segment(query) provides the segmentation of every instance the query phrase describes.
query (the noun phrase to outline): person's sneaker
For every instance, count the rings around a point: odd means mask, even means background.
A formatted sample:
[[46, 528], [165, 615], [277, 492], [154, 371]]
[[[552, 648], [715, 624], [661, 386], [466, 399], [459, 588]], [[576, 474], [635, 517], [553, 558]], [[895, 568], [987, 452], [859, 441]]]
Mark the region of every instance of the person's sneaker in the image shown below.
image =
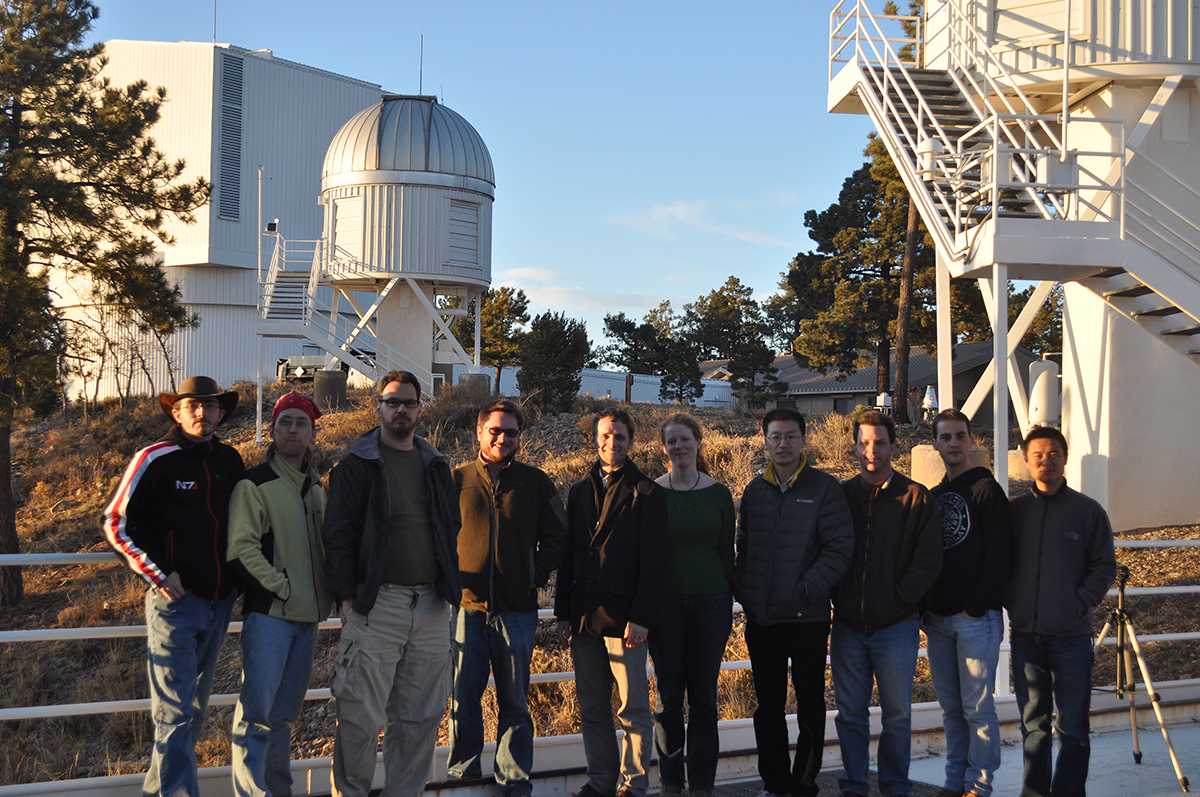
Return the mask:
[[610, 795], [605, 795], [600, 792], [590, 785], [590, 783], [584, 783], [586, 784], [571, 796], [574, 797], [613, 797]]
[[[659, 793], [659, 797], [682, 797], [683, 791], [683, 786], [676, 784], [663, 784]], [[696, 794], [696, 792], [692, 792], [692, 794]]]
[[690, 797], [713, 797], [712, 791], [699, 789], [688, 790]]
[[840, 797], [867, 797], [866, 795], [854, 792], [848, 791], [843, 791], [840, 793]]

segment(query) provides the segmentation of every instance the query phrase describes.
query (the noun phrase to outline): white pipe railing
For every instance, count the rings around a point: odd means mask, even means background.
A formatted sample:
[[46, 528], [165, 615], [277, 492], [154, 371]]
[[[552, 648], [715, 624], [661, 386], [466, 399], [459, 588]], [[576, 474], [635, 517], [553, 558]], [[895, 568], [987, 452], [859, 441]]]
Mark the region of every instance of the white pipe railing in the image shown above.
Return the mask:
[[[0, 643], [20, 643], [145, 637], [145, 625], [128, 626], [103, 626], [80, 628], [26, 629], [0, 631]], [[0, 566], [63, 566], [124, 564], [115, 552], [83, 553], [0, 554]], [[1114, 544], [1118, 549], [1155, 549], [1200, 547], [1200, 539], [1118, 541]], [[1163, 595], [1200, 594], [1200, 585], [1188, 586], [1126, 587], [1126, 597]], [[1149, 635], [1142, 641], [1172, 641], [1200, 639], [1200, 632], [1187, 632], [1180, 634]], [[547, 683], [573, 679], [573, 672], [531, 674], [533, 683]], [[148, 707], [148, 700], [113, 701], [114, 711], [137, 710]], [[47, 715], [21, 714], [23, 708], [0, 709], [0, 721]], [[741, 670], [750, 668], [749, 661], [724, 661], [721, 670]], [[333, 630], [341, 628], [341, 619], [334, 617], [319, 623], [321, 630]], [[44, 712], [93, 704], [75, 704], [71, 706], [50, 706], [28, 707]], [[326, 690], [310, 690], [306, 699], [328, 699]], [[555, 617], [552, 609], [539, 609], [538, 620], [550, 620]], [[228, 625], [230, 633], [240, 633], [244, 624], [235, 620]], [[232, 705], [237, 695], [220, 697], [233, 699], [227, 703], [215, 702], [219, 696], [213, 695], [213, 705]], [[732, 608], [735, 614], [742, 611], [740, 604], [735, 603]], [[1116, 597], [1117, 589], [1108, 591], [1108, 597]], [[51, 716], [68, 716], [70, 713], [56, 713]], [[105, 713], [90, 711], [84, 713]]]

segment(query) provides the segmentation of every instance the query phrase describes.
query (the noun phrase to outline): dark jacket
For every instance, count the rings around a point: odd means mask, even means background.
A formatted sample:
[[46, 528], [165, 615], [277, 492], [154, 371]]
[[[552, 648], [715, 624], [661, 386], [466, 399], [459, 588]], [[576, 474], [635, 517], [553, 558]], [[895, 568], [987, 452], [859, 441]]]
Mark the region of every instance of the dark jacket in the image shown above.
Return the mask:
[[532, 612], [538, 609], [537, 589], [546, 584], [552, 572], [560, 563], [566, 542], [566, 515], [562, 500], [550, 478], [538, 468], [513, 460], [507, 461], [493, 482], [485, 462], [478, 459], [454, 468], [452, 474], [459, 496], [462, 524], [457, 543], [458, 557], [463, 589], [462, 604], [464, 608], [492, 612]]
[[566, 549], [556, 582], [555, 614], [558, 620], [570, 622], [574, 634], [586, 631], [596, 636], [622, 637], [629, 622], [649, 628], [655, 623], [663, 569], [667, 559], [667, 508], [663, 490], [628, 461], [605, 490], [602, 485], [601, 465], [597, 461], [587, 477], [570, 488], [567, 509], [569, 527]]
[[1014, 569], [1005, 592], [1004, 606], [1008, 609], [1012, 631], [1056, 636], [1088, 636], [1094, 632], [1094, 608], [1104, 597], [1116, 576], [1116, 561], [1112, 529], [1106, 511], [1094, 500], [1070, 488], [1065, 484], [1056, 494], [1048, 495], [1033, 488], [1031, 492], [1012, 500], [1014, 527]]
[[924, 487], [894, 471], [884, 488], [869, 490], [857, 475], [841, 483], [850, 507], [855, 529], [855, 549], [851, 565], [833, 592], [834, 611], [838, 619], [860, 632], [871, 633], [917, 614], [919, 602], [939, 575], [942, 564], [941, 525], [937, 510]]
[[786, 492], [762, 474], [751, 481], [741, 497], [736, 543], [737, 549], [733, 589], [748, 618], [759, 625], [786, 622], [830, 622], [830, 591], [849, 566], [854, 546], [854, 528], [843, 490], [834, 477], [804, 464]]
[[[353, 599], [353, 611], [365, 616], [373, 607], [381, 584], [387, 559], [391, 512], [386, 473], [379, 451], [381, 430], [377, 427], [358, 438], [330, 476], [330, 488], [323, 533], [328, 584], [336, 602]], [[447, 463], [440, 453], [421, 437], [414, 435], [414, 443], [421, 453], [425, 469], [435, 553], [440, 573], [436, 585], [439, 596], [457, 606], [461, 597], [461, 585], [457, 561], [457, 536], [460, 524], [458, 499]]]
[[106, 539], [132, 570], [153, 586], [159, 586], [171, 572], [178, 572], [184, 589], [207, 599], [223, 598], [235, 590], [236, 579], [226, 562], [227, 526], [230, 496], [245, 467], [238, 451], [214, 438], [206, 442], [191, 441], [177, 425], [155, 443], [137, 452], [108, 500], [100, 523]]
[[329, 616], [332, 600], [327, 584], [321, 535], [326, 501], [317, 473], [307, 466], [303, 472], [294, 469], [272, 450], [266, 462], [247, 470], [234, 489], [230, 511], [228, 561], [239, 573], [246, 588], [243, 616], [256, 611], [295, 622], [319, 622]]
[[1008, 498], [987, 468], [975, 466], [951, 481], [946, 477], [929, 494], [935, 499], [941, 518], [943, 561], [942, 572], [927, 595], [923, 609], [941, 616], [951, 616], [964, 611], [972, 617], [982, 617], [988, 611], [1002, 609], [1003, 591], [1012, 571], [1012, 519]]

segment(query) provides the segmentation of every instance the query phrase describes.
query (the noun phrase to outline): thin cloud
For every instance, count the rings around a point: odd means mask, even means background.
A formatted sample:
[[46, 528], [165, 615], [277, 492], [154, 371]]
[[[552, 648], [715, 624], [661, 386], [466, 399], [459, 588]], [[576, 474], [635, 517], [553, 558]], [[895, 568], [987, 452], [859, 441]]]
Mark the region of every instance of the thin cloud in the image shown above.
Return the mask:
[[[679, 202], [668, 205], [653, 205], [649, 210], [639, 214], [626, 214], [615, 217], [614, 221], [652, 235], [670, 238], [678, 238], [682, 235], [699, 230], [705, 232], [734, 238], [744, 242], [758, 245], [779, 246], [787, 245], [788, 242], [774, 236], [711, 221], [712, 203], [705, 201]], [[728, 208], [727, 204], [720, 207]]]
[[546, 283], [552, 283], [561, 278], [563, 273], [548, 269], [529, 267], [518, 267], [495, 273], [495, 282], [524, 282], [528, 281]]

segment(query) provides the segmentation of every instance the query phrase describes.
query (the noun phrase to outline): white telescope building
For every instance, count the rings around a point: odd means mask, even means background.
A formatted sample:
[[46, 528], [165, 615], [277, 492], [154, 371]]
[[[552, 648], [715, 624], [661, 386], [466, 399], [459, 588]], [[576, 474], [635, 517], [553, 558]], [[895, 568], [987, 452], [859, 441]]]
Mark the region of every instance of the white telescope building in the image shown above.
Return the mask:
[[186, 159], [188, 180], [203, 175], [214, 185], [211, 201], [197, 212], [195, 225], [168, 222], [176, 244], [159, 248], [158, 257], [170, 280], [180, 285], [183, 303], [201, 322], [161, 342], [106, 317], [104, 307], [90, 302], [85, 287], [56, 274], [53, 284], [68, 317], [99, 332], [82, 376], [69, 387], [70, 398], [162, 391], [189, 374], [207, 374], [223, 385], [254, 378], [260, 367], [273, 380], [278, 360], [304, 354], [330, 368], [349, 368], [371, 380], [392, 367], [416, 371], [426, 390], [450, 376], [454, 361], [478, 369], [449, 331], [450, 324], [479, 304], [471, 300], [490, 284], [491, 217], [494, 177], [489, 152], [473, 126], [432, 98], [388, 95], [379, 86], [228, 44], [114, 41], [105, 44], [109, 61], [103, 73], [119, 86], [143, 79], [169, 93], [153, 137], [169, 159]]

